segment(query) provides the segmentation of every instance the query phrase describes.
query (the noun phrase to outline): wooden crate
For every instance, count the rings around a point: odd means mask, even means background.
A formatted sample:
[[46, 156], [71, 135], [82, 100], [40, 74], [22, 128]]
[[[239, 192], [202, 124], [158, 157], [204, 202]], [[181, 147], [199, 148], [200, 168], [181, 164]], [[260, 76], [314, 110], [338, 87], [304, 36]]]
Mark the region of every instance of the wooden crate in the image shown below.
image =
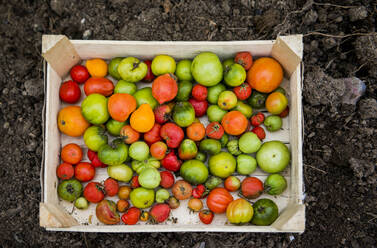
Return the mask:
[[[302, 64], [303, 44], [301, 35], [279, 37], [275, 40], [259, 41], [203, 42], [186, 42], [100, 41], [70, 40], [64, 35], [44, 35], [42, 45], [43, 56], [47, 62], [45, 64], [45, 106], [43, 115], [44, 123], [44, 158], [42, 164], [41, 174], [42, 194], [40, 206], [40, 225], [51, 231], [111, 232], [198, 232], [202, 231], [231, 232], [303, 232], [305, 228], [305, 206], [303, 202], [302, 123], [303, 122], [301, 93], [302, 81]], [[197, 214], [190, 214], [187, 208], [187, 201], [181, 201], [181, 208], [172, 211], [172, 216], [178, 218], [178, 223], [169, 222], [157, 225], [141, 223], [133, 226], [129, 226], [121, 224], [113, 226], [99, 223], [95, 215], [95, 204], [91, 204], [88, 210], [75, 210], [72, 203], [59, 200], [57, 193], [58, 178], [56, 176], [56, 168], [60, 163], [60, 148], [68, 143], [73, 142], [81, 145], [87, 151], [81, 138], [74, 138], [61, 134], [57, 127], [57, 113], [64, 105], [59, 98], [59, 89], [61, 82], [69, 78], [69, 70], [74, 65], [90, 58], [97, 58], [110, 59], [114, 57], [134, 56], [143, 60], [150, 59], [159, 54], [167, 54], [172, 56], [177, 60], [185, 58], [191, 58], [203, 51], [210, 51], [215, 53], [222, 59], [234, 56], [237, 51], [248, 51], [252, 53], [253, 57], [272, 56], [281, 63], [285, 71], [285, 78], [283, 84], [289, 97], [290, 116], [284, 119], [283, 129], [277, 132], [267, 134], [266, 140], [281, 140], [289, 146], [291, 151], [291, 164], [283, 173], [288, 182], [288, 187], [282, 196], [274, 197], [264, 194], [259, 198], [269, 198], [274, 200], [279, 208], [279, 218], [270, 226], [258, 226], [250, 225], [238, 226], [227, 223], [225, 214], [216, 215], [212, 225], [204, 225], [199, 220]], [[104, 180], [107, 176], [106, 169], [97, 169], [95, 181]], [[258, 169], [252, 175], [264, 180], [268, 175], [262, 171]]]

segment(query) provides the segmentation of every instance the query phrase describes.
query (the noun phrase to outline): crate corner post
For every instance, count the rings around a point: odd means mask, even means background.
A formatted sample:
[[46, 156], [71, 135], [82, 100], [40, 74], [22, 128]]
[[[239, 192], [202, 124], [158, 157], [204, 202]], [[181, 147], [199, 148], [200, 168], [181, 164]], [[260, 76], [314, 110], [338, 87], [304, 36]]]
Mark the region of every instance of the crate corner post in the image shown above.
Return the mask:
[[46, 203], [42, 203], [41, 201], [40, 206], [39, 215], [40, 225], [41, 227], [50, 228], [59, 228], [75, 226], [80, 224], [75, 219], [64, 210], [59, 207], [52, 204]]

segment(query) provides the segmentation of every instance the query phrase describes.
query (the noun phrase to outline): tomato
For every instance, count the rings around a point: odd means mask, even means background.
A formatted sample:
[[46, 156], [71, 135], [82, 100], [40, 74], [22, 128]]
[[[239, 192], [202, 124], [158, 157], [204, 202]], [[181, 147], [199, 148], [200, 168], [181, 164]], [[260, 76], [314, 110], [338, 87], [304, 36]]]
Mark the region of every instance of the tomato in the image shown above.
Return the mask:
[[92, 126], [88, 128], [87, 128], [84, 134], [84, 141], [87, 147], [91, 150], [95, 152], [97, 152], [101, 146], [108, 143], [108, 137], [106, 134], [106, 133], [105, 129], [100, 126]]
[[76, 164], [80, 162], [82, 158], [83, 152], [82, 154], [82, 149], [78, 145], [73, 143], [69, 143], [62, 148], [61, 153], [61, 157], [64, 162], [71, 164]]
[[126, 81], [133, 83], [135, 83], [143, 79], [147, 74], [148, 68], [146, 64], [138, 59], [133, 57], [129, 57], [122, 59], [118, 66], [118, 72], [121, 78]]
[[213, 212], [211, 210], [205, 209], [206, 210], [201, 210], [199, 213], [199, 219], [203, 222], [201, 223], [207, 224], [207, 225], [212, 223], [214, 216]]
[[233, 176], [229, 176], [224, 182], [224, 186], [228, 191], [233, 192], [239, 189], [240, 188], [240, 184], [241, 184], [239, 179], [237, 177]]
[[228, 205], [233, 201], [233, 197], [232, 196], [226, 189], [222, 188], [214, 188], [209, 194], [207, 198], [207, 205], [209, 209], [215, 213], [216, 213], [220, 214], [225, 212]]
[[146, 168], [140, 172], [138, 180], [141, 186], [147, 189], [153, 189], [159, 186], [160, 184], [161, 179], [160, 174], [157, 169], [150, 167], [151, 168]]
[[244, 68], [240, 65], [236, 63], [234, 63], [227, 68], [224, 73], [224, 78], [225, 84], [229, 86], [234, 87], [238, 86], [245, 82], [246, 76], [246, 72]]
[[120, 135], [123, 139], [126, 144], [131, 144], [139, 140], [140, 136], [139, 132], [138, 132], [135, 130], [129, 125], [124, 125], [126, 126], [123, 126], [120, 132]]
[[252, 107], [256, 109], [260, 109], [265, 107], [265, 103], [267, 96], [267, 94], [259, 92], [255, 90], [253, 90], [251, 96], [249, 97], [248, 102]]
[[209, 154], [212, 155], [218, 154], [221, 150], [221, 145], [220, 141], [213, 139], [205, 139], [200, 142], [199, 149], [201, 151]]
[[101, 167], [103, 168], [108, 166], [104, 164], [99, 160], [97, 153], [89, 149], [88, 150], [87, 155], [89, 159], [91, 162], [91, 164], [96, 168]]
[[203, 204], [201, 200], [196, 198], [193, 198], [189, 200], [188, 204], [188, 208], [193, 211], [196, 212], [200, 211], [203, 207]]
[[108, 196], [114, 196], [118, 193], [119, 189], [119, 185], [117, 181], [112, 178], [107, 178], [104, 183], [104, 185], [105, 191]]
[[[177, 95], [175, 99], [177, 101], [186, 101], [188, 100], [191, 93], [193, 87], [191, 82], [189, 81], [180, 81], [178, 84], [178, 91]], [[177, 74], [178, 78], [180, 77]], [[191, 77], [191, 74], [190, 75]]]
[[170, 73], [174, 73], [176, 69], [176, 64], [175, 60], [171, 56], [165, 55], [156, 55], [152, 61], [151, 65], [151, 69], [154, 75], [158, 76], [163, 74]]
[[136, 141], [138, 142], [134, 142], [129, 148], [129, 155], [132, 159], [140, 161], [142, 161], [148, 158], [149, 154], [149, 147], [145, 142], [141, 141]]
[[270, 174], [266, 179], [264, 183], [264, 187], [266, 192], [271, 195], [278, 195], [284, 192], [284, 191], [287, 187], [287, 182], [285, 178], [282, 175], [278, 174]]
[[132, 169], [127, 165], [123, 164], [115, 164], [117, 165], [112, 165], [107, 168], [107, 174], [111, 177], [119, 181], [125, 182], [129, 182], [131, 180], [133, 173]]
[[89, 204], [87, 200], [83, 197], [80, 197], [76, 199], [74, 203], [74, 205], [77, 209], [81, 209], [83, 210], [88, 208], [89, 206]]
[[281, 117], [280, 117], [276, 115], [270, 115], [265, 119], [264, 124], [268, 131], [273, 132], [277, 131], [281, 129], [283, 124]]
[[226, 147], [229, 141], [229, 137], [225, 132], [220, 139], [221, 147], [224, 148]]
[[174, 176], [171, 172], [167, 171], [161, 171], [160, 174], [161, 179], [160, 186], [161, 186], [166, 189], [171, 188], [174, 184], [175, 180]]
[[274, 92], [267, 96], [267, 98], [265, 104], [267, 111], [271, 113], [271, 114], [278, 115], [282, 113], [286, 108], [288, 104], [288, 100], [287, 100], [286, 96], [279, 92]]
[[174, 106], [173, 119], [174, 121], [178, 126], [183, 127], [187, 127], [193, 123], [195, 119], [195, 111], [192, 105], [188, 102], [179, 102]]
[[143, 137], [145, 142], [149, 145], [150, 145], [158, 141], [162, 140], [160, 133], [161, 125], [157, 123], [155, 123], [151, 130], [147, 131], [149, 132], [144, 133], [144, 135]]
[[176, 181], [174, 185], [173, 184], [172, 192], [175, 198], [176, 198], [179, 200], [184, 200], [190, 198], [192, 194], [192, 187], [190, 184], [183, 180], [178, 180], [180, 181]]
[[278, 207], [272, 200], [268, 199], [260, 199], [253, 204], [254, 211], [254, 215], [251, 221], [252, 224], [260, 226], [264, 226], [271, 225], [278, 217], [278, 211], [279, 213]]
[[155, 109], [157, 107], [158, 103], [156, 99], [153, 96], [151, 87], [143, 87], [145, 88], [138, 89], [133, 95], [135, 98], [137, 103], [137, 107], [139, 107], [143, 104], [147, 104], [153, 109]]
[[256, 170], [257, 166], [257, 163], [255, 158], [249, 155], [245, 154], [241, 154], [237, 156], [237, 172], [242, 175], [248, 175], [252, 173]]
[[192, 123], [188, 128], [187, 126], [186, 133], [189, 139], [196, 141], [199, 141], [203, 139], [205, 135], [206, 130], [203, 124], [199, 122], [195, 122], [197, 123]]
[[159, 141], [157, 142], [152, 144], [150, 148], [150, 152], [153, 157], [159, 160], [162, 160], [166, 155], [167, 149], [167, 145], [161, 141]]
[[164, 203], [170, 196], [170, 192], [165, 189], [160, 188], [160, 189], [157, 190], [156, 193], [155, 201], [158, 203]]
[[75, 177], [80, 181], [85, 182], [89, 181], [93, 179], [95, 175], [95, 169], [90, 163], [86, 162], [81, 162], [75, 166]]
[[86, 199], [90, 202], [93, 203], [97, 203], [103, 200], [104, 198], [104, 188], [100, 183], [96, 182], [90, 182], [85, 186], [83, 194]]
[[65, 180], [59, 184], [58, 189], [58, 196], [64, 200], [72, 202], [78, 198], [82, 193], [82, 185], [78, 180], [74, 179], [69, 179], [71, 180]]
[[95, 125], [99, 125], [103, 124], [109, 119], [108, 104], [108, 99], [104, 96], [100, 94], [94, 93], [85, 98], [81, 104], [81, 110], [82, 114], [86, 120], [90, 123]]
[[266, 135], [265, 131], [264, 130], [261, 126], [256, 126], [258, 127], [255, 127], [250, 131], [256, 134], [261, 141], [264, 139], [265, 139]]
[[118, 198], [122, 200], [126, 200], [128, 199], [131, 192], [131, 188], [128, 186], [121, 186], [119, 189], [117, 195], [118, 193]]
[[279, 116], [279, 117], [284, 118], [287, 116], [288, 116], [289, 112], [289, 106], [288, 106], [284, 109], [286, 110], [282, 110], [284, 111], [280, 113]]
[[160, 161], [155, 158], [151, 157], [148, 157], [147, 159], [140, 161], [134, 160], [131, 162], [132, 168], [137, 174], [140, 174], [144, 169], [149, 168], [153, 168], [158, 169], [160, 166]]
[[237, 111], [230, 111], [223, 117], [221, 123], [226, 133], [232, 135], [239, 135], [243, 133], [246, 129], [248, 125], [248, 121], [244, 115], [241, 112]]
[[121, 218], [123, 222], [127, 225], [135, 225], [138, 221], [140, 217], [141, 213], [141, 211], [140, 209], [135, 207], [130, 207], [125, 214], [123, 214]]
[[226, 87], [222, 84], [221, 83], [214, 86], [208, 88], [208, 94], [207, 99], [208, 97], [208, 102], [212, 104], [217, 104], [220, 93], [226, 90]]
[[122, 122], [119, 122], [113, 119], [111, 119], [106, 122], [106, 128], [108, 133], [113, 136], [120, 136], [120, 132], [122, 128], [122, 127], [126, 125], [126, 121]]
[[253, 89], [255, 89], [260, 92], [269, 93], [275, 90], [279, 86], [283, 79], [283, 70], [281, 66], [274, 58], [263, 57], [256, 60], [250, 69], [247, 73], [247, 81]]
[[165, 140], [168, 147], [171, 148], [177, 148], [180, 144], [184, 137], [184, 133], [181, 127], [173, 123], [167, 123], [163, 125], [160, 130], [160, 136]]
[[168, 202], [169, 206], [171, 209], [175, 209], [179, 207], [180, 205], [180, 203], [178, 199], [177, 200], [174, 196], [170, 196], [172, 197], [169, 197]]
[[177, 64], [176, 71], [175, 73], [180, 81], [186, 81], [184, 80], [191, 81], [192, 81], [193, 78], [191, 74], [191, 67], [192, 61], [190, 60], [185, 59], [180, 61]]
[[212, 175], [217, 176], [222, 178], [226, 178], [235, 172], [236, 166], [236, 160], [230, 153], [226, 152], [222, 152], [210, 157], [208, 164], [209, 164], [209, 169]]
[[116, 58], [112, 58], [108, 65], [108, 71], [111, 76], [115, 79], [119, 80], [121, 79], [120, 75], [118, 71], [118, 69], [119, 63], [125, 58], [119, 57], [114, 57]]
[[259, 167], [264, 171], [268, 173], [277, 173], [283, 171], [288, 165], [291, 157], [290, 152], [287, 146], [283, 143], [279, 141], [270, 141], [269, 142], [265, 142], [262, 146], [258, 151], [256, 155], [257, 162]]
[[222, 80], [223, 76], [223, 68], [220, 60], [217, 55], [211, 52], [202, 52], [193, 59], [191, 66], [191, 71], [192, 75], [196, 82], [204, 86], [208, 87], [213, 86], [217, 84]]
[[120, 217], [118, 213], [117, 212], [116, 203], [110, 200], [102, 200], [96, 207], [96, 216], [98, 220], [105, 224], [112, 224], [110, 225], [118, 224], [120, 220]]
[[245, 132], [239, 139], [239, 148], [243, 153], [247, 153], [248, 154], [257, 152], [260, 148], [261, 146], [261, 142], [257, 135], [255, 133], [251, 132]]
[[262, 194], [264, 189], [263, 184], [263, 182], [259, 179], [255, 177], [246, 177], [242, 182], [241, 187], [241, 191], [243, 196], [249, 199], [253, 199], [257, 198]]
[[258, 112], [252, 116], [251, 119], [251, 124], [256, 127], [260, 125], [264, 122], [265, 117], [263, 113], [262, 112]]
[[117, 165], [121, 164], [126, 161], [126, 160], [128, 156], [128, 146], [124, 143], [122, 139], [116, 139], [111, 142], [111, 145], [107, 144], [102, 145], [99, 149], [98, 152], [98, 156], [101, 162], [108, 165]]
[[164, 203], [160, 203], [155, 205], [150, 209], [150, 215], [154, 223], [161, 223], [168, 219], [169, 215], [171, 210], [169, 205]]
[[228, 113], [227, 111], [222, 109], [217, 105], [212, 105], [208, 107], [207, 112], [207, 116], [209, 121], [212, 122], [216, 122], [214, 121], [221, 122], [222, 118]]
[[56, 171], [58, 178], [63, 179], [61, 180], [66, 180], [71, 179], [74, 175], [74, 169], [72, 165], [67, 163], [62, 163], [57, 167], [57, 171]]
[[199, 184], [195, 189], [194, 188], [192, 194], [194, 198], [198, 198], [199, 199], [204, 197], [205, 195], [206, 197], [206, 189], [204, 185], [203, 184]]
[[114, 89], [114, 93], [126, 93], [132, 95], [134, 95], [135, 94], [137, 90], [137, 86], [133, 83], [122, 80], [119, 80], [116, 85]]
[[223, 182], [222, 179], [216, 176], [211, 176], [205, 183], [205, 187], [209, 190], [211, 190], [215, 188], [221, 184]]
[[160, 124], [164, 124], [165, 123], [171, 119], [172, 111], [173, 111], [174, 103], [168, 103], [170, 104], [166, 104], [160, 105], [154, 109], [155, 121]]
[[188, 182], [194, 185], [205, 183], [208, 177], [208, 169], [206, 165], [202, 162], [198, 160], [188, 160], [183, 163], [180, 169], [180, 174], [184, 180], [185, 179]]
[[200, 101], [197, 100], [192, 98], [193, 99], [189, 99], [189, 103], [191, 104], [194, 109], [195, 113], [195, 116], [198, 117], [204, 116], [207, 110], [208, 106], [208, 102], [206, 100]]
[[199, 101], [203, 101], [206, 100], [208, 93], [208, 91], [206, 87], [199, 84], [198, 84], [194, 86], [191, 93], [193, 98]]
[[224, 129], [219, 122], [211, 122], [206, 128], [206, 135], [210, 138], [217, 139], [218, 141], [222, 137], [224, 133]]
[[142, 187], [138, 187], [138, 188], [132, 190], [130, 194], [130, 199], [132, 204], [136, 207], [141, 209], [150, 207], [153, 203], [155, 199], [155, 193], [153, 189], [147, 189]]
[[113, 93], [114, 87], [113, 82], [106, 78], [94, 78], [92, 77], [87, 80], [84, 85], [84, 91], [87, 96], [91, 94], [96, 93], [101, 94], [105, 96], [109, 96]]
[[108, 112], [112, 118], [113, 119], [117, 121], [122, 122], [126, 121], [131, 114], [135, 110], [137, 106], [136, 99], [131, 95], [124, 93], [117, 93], [112, 95], [111, 95], [107, 103]]
[[241, 85], [234, 88], [233, 87], [233, 91], [236, 95], [239, 100], [245, 100], [250, 97], [252, 90], [249, 84], [245, 83], [242, 83]]
[[177, 96], [178, 90], [178, 85], [176, 79], [176, 77], [172, 74], [165, 74], [160, 76], [159, 76], [153, 81], [152, 86], [152, 94], [155, 99], [161, 104], [168, 102], [172, 100]]
[[172, 149], [161, 161], [162, 166], [166, 169], [172, 171], [176, 172], [177, 171], [180, 169], [182, 162], [183, 161], [179, 160], [175, 153], [176, 152]]
[[142, 81], [146, 81], [149, 82], [153, 81], [153, 80], [155, 77], [152, 72], [151, 67], [152, 62], [151, 60], [147, 60], [143, 62], [147, 65], [147, 73], [145, 77], [144, 77]]
[[140, 220], [145, 222], [149, 220], [149, 212], [147, 211], [142, 211], [140, 218]]
[[117, 209], [118, 211], [123, 213], [124, 212], [129, 208], [129, 202], [127, 200], [123, 200], [121, 199], [117, 201]]
[[81, 65], [76, 65], [73, 67], [72, 68], [70, 72], [71, 79], [78, 83], [84, 83], [90, 76], [88, 71], [86, 67]]
[[228, 219], [230, 223], [235, 224], [243, 224], [247, 223], [252, 219], [253, 215], [253, 208], [251, 204], [247, 201], [245, 199], [239, 198], [239, 199], [232, 201], [228, 206], [226, 212], [227, 219]]
[[132, 189], [134, 189], [140, 187], [140, 185], [138, 179], [138, 175], [136, 175], [132, 177], [130, 184]]
[[197, 155], [198, 149], [196, 144], [193, 140], [187, 139], [186, 139], [182, 141], [178, 150], [178, 154], [180, 159], [185, 160], [193, 159]]
[[218, 99], [218, 103], [217, 103], [220, 108], [224, 110], [228, 110], [232, 109], [236, 106], [237, 102], [237, 96], [232, 92], [234, 91], [227, 90], [222, 92], [221, 92]]
[[81, 95], [81, 91], [77, 83], [71, 80], [62, 83], [59, 90], [59, 95], [61, 100], [67, 103], [71, 103], [71, 104], [75, 103], [80, 99]]
[[249, 53], [251, 52], [238, 52], [235, 57], [234, 60], [234, 62], [241, 65], [245, 70], [249, 70], [251, 67], [253, 63], [253, 59], [251, 54]]

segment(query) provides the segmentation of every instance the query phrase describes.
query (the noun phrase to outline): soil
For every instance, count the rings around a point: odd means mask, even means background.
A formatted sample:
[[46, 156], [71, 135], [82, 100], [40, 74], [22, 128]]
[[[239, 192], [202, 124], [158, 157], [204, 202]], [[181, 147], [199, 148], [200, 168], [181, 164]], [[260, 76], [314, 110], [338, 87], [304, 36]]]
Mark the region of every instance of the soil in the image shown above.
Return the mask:
[[[0, 10], [0, 48], [2, 52], [0, 59], [0, 142], [0, 197], [0, 247], [109, 247], [229, 247], [376, 247], [377, 233], [377, 114], [376, 110], [377, 82], [377, 38], [376, 31], [377, 9], [376, 2], [371, 0], [353, 1], [349, 0], [327, 1], [293, 0], [285, 1], [275, 0], [205, 1], [153, 0], [123, 0], [71, 1], [60, 0], [42, 1], [1, 1]], [[305, 125], [304, 160], [305, 179], [306, 230], [303, 234], [219, 233], [177, 233], [119, 234], [48, 232], [39, 227], [38, 216], [41, 191], [40, 184], [40, 171], [42, 156], [42, 140], [43, 76], [41, 50], [41, 34], [64, 34], [73, 39], [156, 40], [238, 40], [274, 39], [277, 35], [304, 33], [304, 53], [305, 75], [303, 96]], [[345, 78], [356, 77], [366, 82], [366, 92], [356, 104], [346, 104], [343, 95]]]

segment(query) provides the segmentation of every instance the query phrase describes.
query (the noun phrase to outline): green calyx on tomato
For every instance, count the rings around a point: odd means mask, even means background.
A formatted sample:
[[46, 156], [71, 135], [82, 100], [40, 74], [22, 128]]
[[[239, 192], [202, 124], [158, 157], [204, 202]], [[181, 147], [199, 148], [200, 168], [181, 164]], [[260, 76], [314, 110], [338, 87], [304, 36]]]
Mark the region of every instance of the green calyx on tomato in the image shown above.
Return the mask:
[[122, 139], [116, 139], [110, 144], [112, 145], [106, 144], [103, 145], [99, 148], [98, 153], [98, 157], [102, 163], [109, 165], [114, 165], [121, 164], [126, 161], [126, 160], [128, 156], [128, 146], [124, 143]]

